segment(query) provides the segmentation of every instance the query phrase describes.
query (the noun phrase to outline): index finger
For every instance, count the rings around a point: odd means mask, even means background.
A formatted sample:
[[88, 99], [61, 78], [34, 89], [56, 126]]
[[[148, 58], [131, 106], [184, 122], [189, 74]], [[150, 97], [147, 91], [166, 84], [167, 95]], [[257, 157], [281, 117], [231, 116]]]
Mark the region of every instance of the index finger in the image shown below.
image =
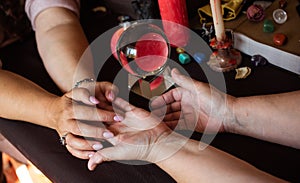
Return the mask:
[[106, 110], [100, 109], [96, 107], [86, 106], [88, 105], [73, 104], [74, 116], [75, 119], [79, 120], [92, 121], [96, 121], [111, 122], [115, 121], [114, 118], [116, 114], [114, 112]]
[[[109, 82], [98, 82], [96, 83], [98, 90], [99, 88], [99, 92], [103, 95], [100, 95], [98, 99], [104, 101], [109, 100], [107, 101], [112, 102], [115, 98], [115, 97], [118, 93], [118, 88], [113, 84]], [[96, 95], [98, 96], [97, 93]]]

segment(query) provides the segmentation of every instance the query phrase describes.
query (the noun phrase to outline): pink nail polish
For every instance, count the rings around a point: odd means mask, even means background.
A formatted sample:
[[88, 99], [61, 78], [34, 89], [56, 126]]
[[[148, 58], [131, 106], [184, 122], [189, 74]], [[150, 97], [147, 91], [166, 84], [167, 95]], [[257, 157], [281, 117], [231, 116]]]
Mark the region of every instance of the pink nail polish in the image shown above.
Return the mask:
[[114, 134], [110, 132], [104, 132], [103, 135], [104, 138], [110, 138], [114, 137]]
[[125, 119], [121, 116], [117, 115], [116, 116], [115, 115], [113, 119], [118, 122], [123, 121]]
[[96, 151], [101, 150], [103, 147], [103, 145], [101, 144], [95, 144], [91, 147]]
[[108, 96], [111, 101], [113, 101], [115, 97], [113, 92], [110, 92]]
[[90, 96], [89, 101], [90, 99], [90, 103], [91, 102], [94, 104], [99, 104], [99, 100], [94, 97], [95, 96]]

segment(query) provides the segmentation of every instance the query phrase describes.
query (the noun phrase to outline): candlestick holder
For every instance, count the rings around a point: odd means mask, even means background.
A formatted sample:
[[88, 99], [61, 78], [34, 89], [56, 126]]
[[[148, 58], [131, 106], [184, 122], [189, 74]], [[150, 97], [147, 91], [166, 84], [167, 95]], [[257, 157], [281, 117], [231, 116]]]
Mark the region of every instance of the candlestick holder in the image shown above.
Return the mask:
[[218, 72], [226, 72], [235, 69], [241, 62], [242, 56], [241, 58], [241, 53], [237, 50], [233, 48], [233, 34], [231, 30], [227, 30], [225, 31], [226, 35], [226, 38], [222, 41], [217, 41], [217, 39], [216, 38], [212, 38], [210, 42], [210, 45], [213, 49], [214, 50], [210, 57], [209, 61], [207, 63], [210, 67], [212, 69]]
[[155, 24], [155, 22], [148, 20], [138, 20], [140, 21], [128, 22], [125, 27], [122, 27], [121, 34], [119, 31], [119, 39], [113, 38], [112, 41], [112, 49], [116, 54], [115, 56], [124, 69], [128, 72], [128, 87], [130, 91], [147, 99], [150, 99], [155, 96], [160, 95], [172, 87], [174, 83], [170, 76], [170, 69], [167, 64], [170, 54], [170, 45], [167, 37], [159, 26]]

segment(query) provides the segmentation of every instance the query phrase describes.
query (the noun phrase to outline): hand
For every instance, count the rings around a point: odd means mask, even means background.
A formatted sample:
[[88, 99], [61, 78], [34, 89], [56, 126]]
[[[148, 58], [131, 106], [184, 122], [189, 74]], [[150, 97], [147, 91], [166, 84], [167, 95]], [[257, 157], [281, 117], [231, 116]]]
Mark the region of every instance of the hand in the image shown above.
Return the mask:
[[235, 120], [233, 113], [228, 106], [234, 101], [234, 97], [225, 94], [219, 91], [215, 88], [205, 83], [199, 82], [181, 74], [177, 69], [173, 69], [171, 73], [172, 77], [176, 84], [180, 86], [158, 97], [152, 101], [151, 105], [153, 112], [160, 116], [164, 116], [164, 120], [170, 128], [179, 130], [182, 129], [195, 130], [199, 132], [221, 132], [226, 130], [226, 124], [231, 121]]
[[[103, 83], [96, 83], [97, 98], [90, 94], [89, 90], [82, 88], [76, 88], [60, 97], [53, 100], [48, 109], [47, 118], [53, 128], [57, 131], [60, 136], [66, 135], [66, 147], [70, 153], [76, 157], [83, 159], [88, 159], [90, 155], [94, 153], [94, 150], [98, 150], [102, 148], [102, 144], [99, 140], [113, 137], [113, 133], [106, 129], [103, 123], [111, 123], [119, 119], [112, 110], [111, 104], [109, 108], [109, 102], [114, 100], [116, 89], [112, 84], [105, 82]], [[96, 105], [101, 106], [97, 109]], [[91, 140], [96, 139], [98, 140]]]
[[140, 160], [149, 161], [155, 163], [169, 157], [178, 151], [183, 145], [187, 139], [177, 134], [170, 129], [158, 118], [143, 109], [137, 108], [131, 105], [122, 99], [118, 98], [113, 102], [118, 108], [124, 111], [124, 119], [119, 123], [115, 123], [109, 126], [110, 130], [114, 131], [117, 135], [109, 140], [114, 146], [97, 151], [89, 160], [88, 165], [89, 170], [94, 170], [98, 164], [105, 161], [118, 160]]

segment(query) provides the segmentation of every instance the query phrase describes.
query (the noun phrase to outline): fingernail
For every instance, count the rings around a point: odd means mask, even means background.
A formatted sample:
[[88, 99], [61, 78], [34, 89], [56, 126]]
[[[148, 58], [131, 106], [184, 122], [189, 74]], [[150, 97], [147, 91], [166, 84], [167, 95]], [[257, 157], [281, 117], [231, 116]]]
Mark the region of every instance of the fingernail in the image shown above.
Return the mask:
[[89, 101], [90, 99], [90, 103], [91, 102], [94, 104], [99, 104], [99, 100], [94, 97], [95, 96], [90, 96]]
[[174, 68], [173, 71], [174, 74], [179, 74], [179, 72], [177, 68]]
[[111, 101], [113, 101], [115, 97], [114, 93], [112, 92], [110, 92], [108, 96]]
[[107, 138], [111, 138], [114, 137], [114, 134], [110, 132], [107, 132], [107, 131], [103, 133], [103, 137]]
[[93, 157], [94, 153], [90, 154], [88, 154], [89, 159], [90, 158]]
[[101, 144], [94, 144], [92, 147], [93, 149], [97, 151], [102, 149], [103, 147], [103, 145]]
[[90, 167], [90, 170], [94, 170], [96, 168], [96, 164], [92, 164]]
[[123, 121], [125, 119], [121, 116], [117, 115], [113, 117], [114, 120], [118, 122]]

